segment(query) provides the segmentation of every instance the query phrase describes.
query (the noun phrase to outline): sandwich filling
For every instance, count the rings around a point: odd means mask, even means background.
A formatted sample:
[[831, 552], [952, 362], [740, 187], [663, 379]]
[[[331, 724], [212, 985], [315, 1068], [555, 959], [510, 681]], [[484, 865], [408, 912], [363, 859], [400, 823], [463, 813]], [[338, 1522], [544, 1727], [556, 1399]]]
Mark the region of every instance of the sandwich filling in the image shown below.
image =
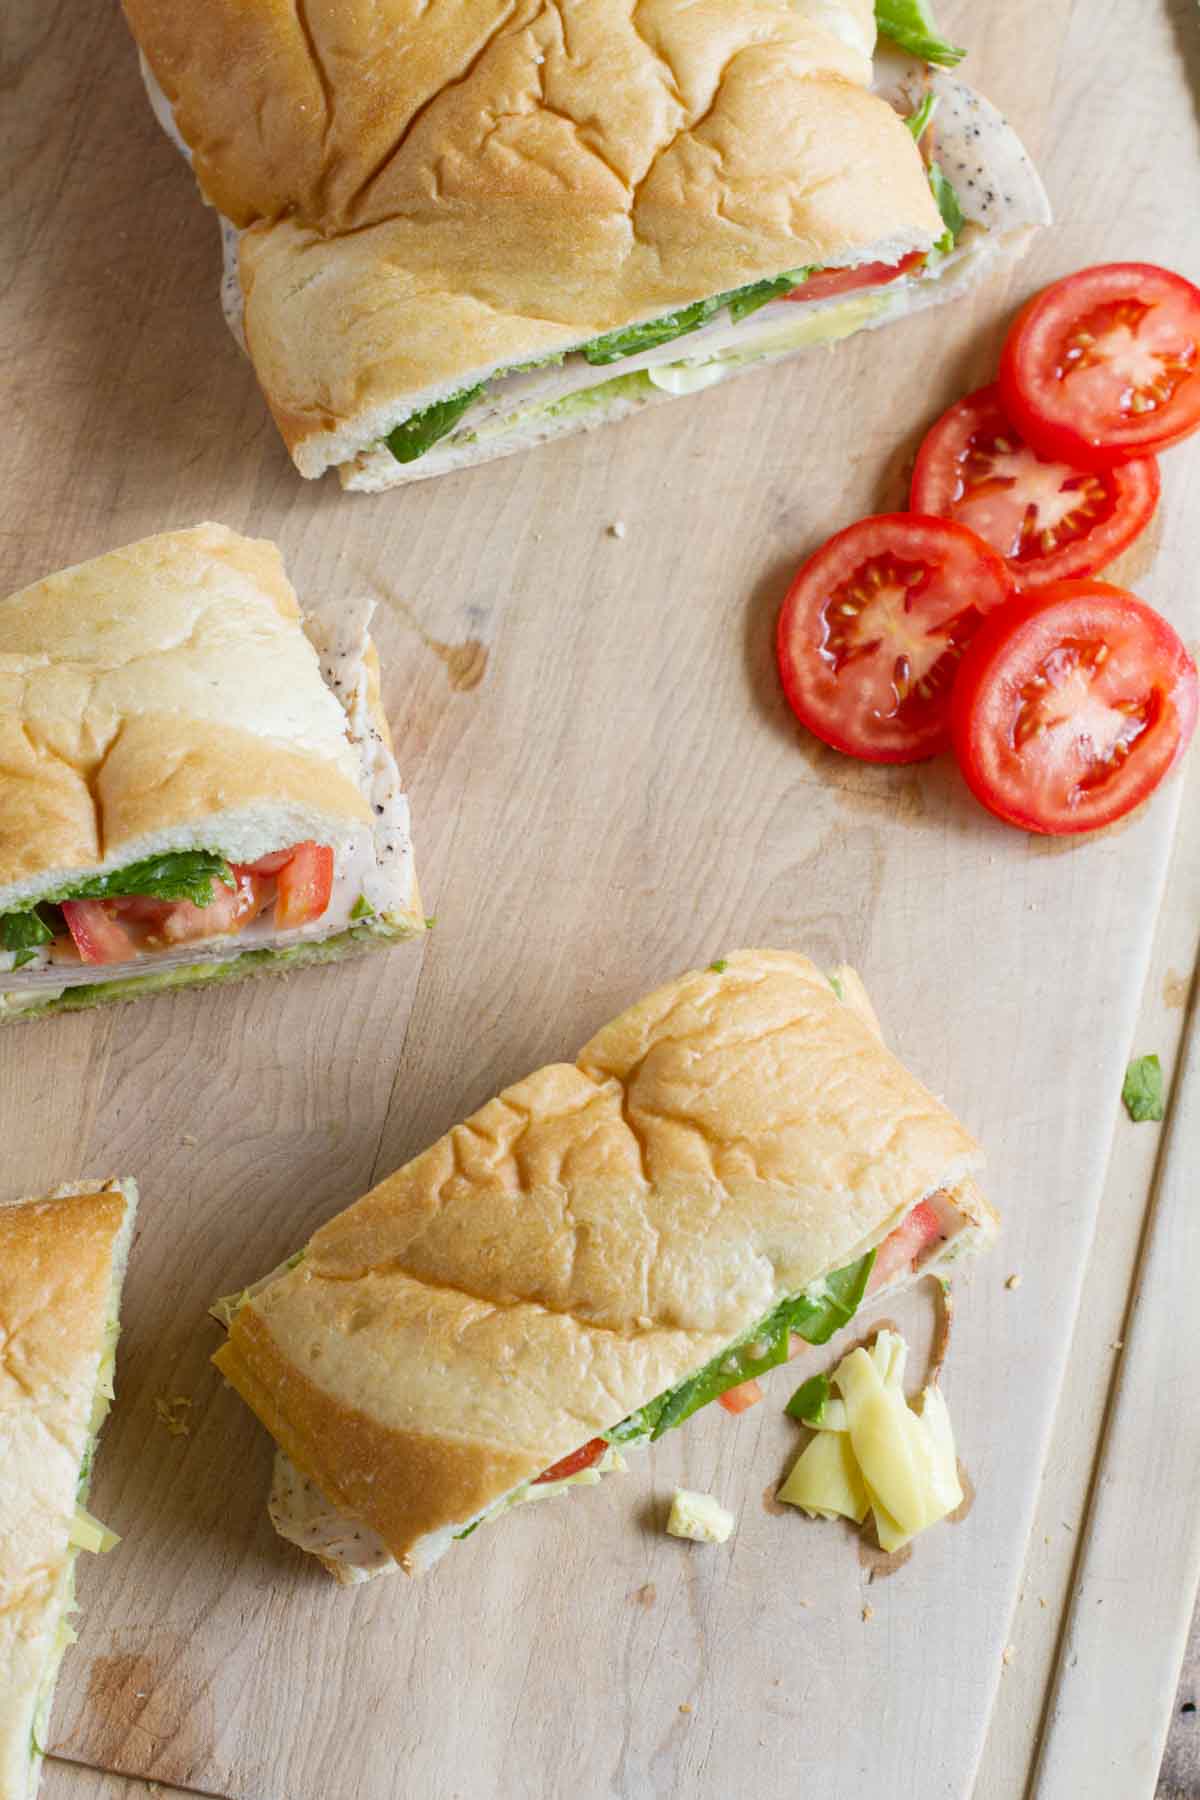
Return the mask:
[[[877, 1247], [787, 1299], [712, 1360], [599, 1436], [588, 1441], [534, 1478], [503, 1495], [481, 1513], [438, 1535], [426, 1560], [433, 1561], [455, 1539], [463, 1538], [518, 1505], [566, 1493], [571, 1487], [596, 1484], [604, 1474], [625, 1469], [621, 1450], [654, 1441], [722, 1395], [729, 1410], [741, 1410], [734, 1392], [809, 1345], [821, 1345], [851, 1320], [864, 1300], [926, 1272], [941, 1272], [963, 1247], [969, 1221], [948, 1191], [940, 1190], [919, 1203]], [[381, 1538], [368, 1524], [343, 1514], [280, 1450], [277, 1454], [269, 1510], [277, 1532], [319, 1559], [344, 1583], [360, 1583], [400, 1567]], [[230, 1302], [218, 1302], [213, 1311], [226, 1325], [237, 1307], [299, 1261], [297, 1256]]]
[[[996, 254], [1019, 255], [1033, 229], [1049, 220], [1049, 209], [1037, 175], [1010, 127], [988, 102], [931, 62], [951, 67], [963, 53], [941, 39], [916, 0], [883, 0], [876, 10], [885, 41], [875, 53], [875, 89], [903, 116], [919, 144], [944, 230], [932, 247], [881, 260], [870, 245], [837, 266], [792, 268], [585, 340], [568, 351], [510, 367], [465, 373], [463, 384], [407, 408], [399, 402], [387, 433], [338, 466], [349, 487], [375, 489], [405, 478], [397, 470], [433, 455], [422, 476], [620, 416], [657, 399], [691, 393], [770, 360], [891, 322], [964, 288]], [[231, 328], [244, 348], [243, 298], [239, 273], [239, 231], [222, 218], [222, 304]], [[192, 160], [169, 103], [143, 58], [143, 73], [156, 117], [184, 155]]]
[[308, 947], [396, 933], [413, 907], [414, 887], [408, 805], [392, 753], [372, 714], [367, 656], [371, 602], [345, 606], [335, 620], [308, 619], [304, 628], [317, 651], [323, 679], [343, 708], [361, 790], [370, 804], [373, 823], [335, 847], [312, 842], [283, 845], [249, 864], [228, 860], [219, 845], [149, 857], [119, 869], [66, 881], [0, 916], [0, 1010], [50, 1010], [88, 1002], [97, 987], [134, 982], [148, 987], [216, 973], [246, 960], [298, 958]]
[[574, 424], [600, 423], [656, 398], [689, 394], [770, 360], [900, 319], [972, 279], [997, 252], [1019, 253], [1033, 228], [1050, 217], [1041, 184], [1011, 129], [991, 105], [959, 81], [887, 52], [877, 60], [877, 84], [907, 123], [922, 152], [945, 230], [928, 252], [914, 251], [893, 262], [865, 261], [838, 267], [794, 269], [588, 342], [564, 356], [494, 375], [411, 414], [350, 466], [352, 485], [382, 483], [387, 462], [413, 463], [435, 448], [446, 459], [515, 435], [532, 443]]

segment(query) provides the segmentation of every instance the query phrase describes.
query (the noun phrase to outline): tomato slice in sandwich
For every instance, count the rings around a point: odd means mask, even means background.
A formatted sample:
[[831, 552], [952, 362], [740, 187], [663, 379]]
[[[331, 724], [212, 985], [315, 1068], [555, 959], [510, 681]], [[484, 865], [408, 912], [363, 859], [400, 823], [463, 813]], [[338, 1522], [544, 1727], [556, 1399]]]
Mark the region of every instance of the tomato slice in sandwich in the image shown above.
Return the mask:
[[1096, 469], [1166, 448], [1200, 428], [1200, 288], [1173, 272], [1145, 263], [1117, 263], [1088, 268], [1053, 284], [1025, 305], [1011, 329], [1002, 352], [999, 383], [1005, 409], [1040, 455]]
[[912, 514], [867, 517], [834, 536], [798, 570], [780, 613], [777, 635], [778, 663], [786, 697], [800, 722], [833, 748], [870, 761], [904, 763], [931, 756], [949, 743], [949, 694], [960, 658], [983, 619], [1011, 598], [1015, 587], [1003, 557], [968, 530], [946, 519]]
[[81, 899], [61, 901], [61, 909], [81, 961], [90, 964], [106, 964], [130, 960], [136, 955], [135, 940], [110, 910], [111, 903], [100, 900]]
[[252, 873], [261, 876], [275, 875], [290, 861], [294, 853], [292, 847], [280, 851], [269, 853], [249, 864], [237, 865]]
[[561, 1459], [533, 1480], [531, 1486], [562, 1480], [589, 1468], [601, 1459], [607, 1447], [607, 1441], [602, 1437], [596, 1437]]
[[1034, 833], [1067, 834], [1097, 829], [1127, 814], [1152, 792], [1184, 751], [1195, 726], [1200, 689], [1193, 660], [1169, 623], [1131, 593], [1098, 581], [1066, 582], [1020, 599], [984, 624], [964, 657], [954, 693], [952, 719], [954, 749], [967, 782], [979, 800], [1000, 817]]
[[277, 892], [275, 923], [279, 930], [292, 929], [314, 921], [324, 913], [331, 897], [334, 872], [334, 854], [332, 848], [307, 841], [294, 847], [290, 856], [276, 873]]
[[717, 1396], [717, 1403], [730, 1414], [739, 1415], [763, 1399], [763, 1391], [757, 1378], [751, 1378], [727, 1390]]
[[948, 517], [969, 528], [1005, 557], [1014, 578], [1024, 589], [1100, 571], [1134, 541], [1152, 517], [1160, 492], [1159, 468], [1153, 456], [1134, 459], [1107, 470], [1089, 470], [1068, 462], [1044, 460], [1029, 446], [1003, 409], [998, 387], [989, 386], [961, 399], [934, 424], [917, 453], [910, 500], [914, 511]]
[[927, 1202], [919, 1202], [879, 1246], [866, 1290], [871, 1293], [916, 1267], [918, 1259], [933, 1249], [946, 1235], [936, 1209]]
[[919, 266], [925, 259], [925, 252], [917, 251], [908, 254], [897, 263], [873, 262], [850, 268], [837, 268], [820, 271], [781, 297], [795, 302], [806, 302], [834, 297], [867, 288], [888, 284]]

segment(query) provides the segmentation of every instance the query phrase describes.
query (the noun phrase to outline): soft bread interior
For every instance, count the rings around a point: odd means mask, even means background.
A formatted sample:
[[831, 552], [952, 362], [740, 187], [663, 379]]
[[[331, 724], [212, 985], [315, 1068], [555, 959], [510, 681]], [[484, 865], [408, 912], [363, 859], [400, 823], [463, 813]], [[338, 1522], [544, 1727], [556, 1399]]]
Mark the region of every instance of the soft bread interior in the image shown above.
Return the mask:
[[884, 1238], [924, 1195], [963, 1184], [981, 1160], [972, 1139], [882, 1045], [860, 1006], [841, 1003], [829, 981], [800, 956], [756, 950], [678, 979], [611, 1022], [570, 1065], [553, 1065], [518, 1083], [315, 1235], [299, 1264], [238, 1308], [217, 1362], [293, 1461], [341, 1511], [376, 1528], [397, 1560], [411, 1562], [420, 1541], [483, 1512], [504, 1495], [701, 1367], [780, 1304]]
[[67, 1638], [66, 1615], [73, 1602], [74, 1550], [68, 1540], [75, 1506], [85, 1499], [95, 1439], [105, 1415], [121, 1288], [132, 1238], [137, 1201], [136, 1185], [130, 1180], [70, 1183], [39, 1199], [0, 1204], [0, 1337], [20, 1326], [20, 1381], [0, 1368], [0, 1669], [0, 1793], [8, 1800], [30, 1800], [36, 1791], [55, 1679]]
[[49, 577], [0, 604], [0, 912], [52, 891], [71, 877], [110, 870], [159, 852], [195, 848], [218, 849], [243, 862], [307, 838], [338, 845], [370, 819], [340, 706], [327, 689], [276, 546], [207, 524], [151, 538]]

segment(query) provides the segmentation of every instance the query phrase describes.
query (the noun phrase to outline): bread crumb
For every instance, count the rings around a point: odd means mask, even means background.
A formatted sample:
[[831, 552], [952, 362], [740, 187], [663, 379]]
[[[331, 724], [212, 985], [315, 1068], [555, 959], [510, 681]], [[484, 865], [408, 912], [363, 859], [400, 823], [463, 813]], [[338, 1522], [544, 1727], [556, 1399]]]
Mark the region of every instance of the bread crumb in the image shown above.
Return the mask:
[[1010, 1645], [1002, 1651], [1002, 1664], [1006, 1667], [1010, 1666], [1015, 1653], [1014, 1646]]
[[863, 1606], [861, 1614], [863, 1622], [869, 1622], [874, 1616], [874, 1608], [869, 1604]]
[[609, 524], [608, 529], [608, 535], [615, 539], [621, 540], [625, 538], [627, 529], [624, 521], [618, 520]]
[[1047, 1607], [1048, 1603], [1045, 1597], [1039, 1596], [1038, 1601], [1039, 1607], [1044, 1609]]
[[181, 1137], [180, 1141], [183, 1146], [188, 1147], [194, 1147], [198, 1145], [198, 1138], [194, 1135], [190, 1133], [184, 1133]]
[[681, 1714], [690, 1715], [694, 1711], [690, 1703], [685, 1702], [680, 1704], [678, 1709]]
[[1006, 1289], [1010, 1291], [1015, 1291], [1021, 1284], [1022, 1278], [1019, 1273], [1015, 1272], [1008, 1276], [1004, 1284]]
[[174, 1437], [190, 1435], [190, 1425], [186, 1416], [194, 1402], [188, 1397], [180, 1395], [169, 1397], [160, 1395], [155, 1397], [154, 1405], [158, 1419], [170, 1435]]
[[1114, 1351], [1119, 1351], [1123, 1349], [1123, 1340], [1115, 1340], [1110, 1345], [1110, 1349]]

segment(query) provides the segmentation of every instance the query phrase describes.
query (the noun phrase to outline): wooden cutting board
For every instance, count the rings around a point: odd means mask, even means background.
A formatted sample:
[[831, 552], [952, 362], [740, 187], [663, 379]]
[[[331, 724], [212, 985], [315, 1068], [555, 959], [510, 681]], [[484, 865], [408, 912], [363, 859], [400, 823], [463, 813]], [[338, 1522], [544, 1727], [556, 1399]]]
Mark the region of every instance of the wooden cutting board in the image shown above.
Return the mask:
[[[433, 931], [429, 942], [341, 968], [30, 1027], [0, 1037], [4, 1192], [29, 1194], [82, 1174], [135, 1173], [144, 1193], [118, 1376], [93, 1504], [124, 1536], [119, 1552], [81, 1571], [82, 1638], [65, 1667], [51, 1738], [64, 1759], [240, 1800], [654, 1796], [924, 1800], [970, 1793], [996, 1698], [1131, 1048], [1183, 790], [1178, 779], [1123, 830], [1071, 846], [1025, 839], [974, 809], [946, 763], [893, 772], [854, 765], [799, 737], [779, 697], [770, 654], [774, 617], [791, 569], [831, 528], [904, 499], [904, 469], [926, 423], [954, 396], [988, 376], [1014, 303], [1060, 271], [1120, 255], [1198, 269], [1200, 232], [1172, 146], [1196, 151], [1180, 7], [1137, 0], [1023, 0], [988, 10], [945, 0], [945, 24], [972, 49], [965, 73], [1013, 116], [1044, 170], [1061, 222], [1017, 273], [952, 308], [542, 452], [373, 500], [297, 479], [216, 308], [217, 230], [143, 103], [134, 54], [113, 4], [8, 0], [3, 27], [8, 186], [1, 197], [0, 353], [5, 381], [3, 591], [123, 541], [207, 517], [279, 539], [302, 597], [370, 592]], [[218, 1337], [205, 1307], [300, 1245], [312, 1228], [510, 1079], [575, 1049], [611, 1013], [675, 971], [744, 944], [778, 944], [862, 968], [894, 1045], [986, 1142], [1004, 1246], [962, 1282], [947, 1387], [975, 1502], [895, 1567], [847, 1531], [778, 1513], [770, 1495], [796, 1448], [785, 1373], [742, 1421], [703, 1414], [597, 1492], [521, 1514], [459, 1546], [431, 1579], [343, 1592], [274, 1536], [265, 1518], [269, 1441], [207, 1363]], [[1163, 511], [1122, 574], [1195, 639], [1196, 445], [1167, 459]], [[662, 1517], [675, 1481], [717, 1492], [740, 1515], [736, 1539], [719, 1551], [665, 1539]], [[117, 1780], [55, 1774], [46, 1794], [124, 1793]], [[157, 1401], [184, 1401], [185, 1433], [167, 1431]]]

